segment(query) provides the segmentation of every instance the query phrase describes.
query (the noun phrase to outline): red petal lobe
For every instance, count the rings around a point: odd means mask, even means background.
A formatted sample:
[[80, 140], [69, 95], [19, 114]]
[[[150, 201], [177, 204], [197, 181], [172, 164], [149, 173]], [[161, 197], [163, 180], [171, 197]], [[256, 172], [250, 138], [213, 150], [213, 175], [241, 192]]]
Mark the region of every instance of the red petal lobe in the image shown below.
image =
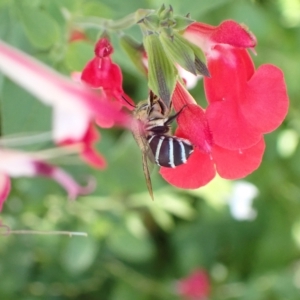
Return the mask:
[[177, 119], [179, 127], [175, 135], [180, 135], [190, 140], [192, 144], [196, 146], [204, 152], [206, 153], [210, 153], [211, 149], [212, 142], [212, 138], [211, 134], [205, 114], [205, 113], [200, 106], [194, 104], [190, 104], [185, 106], [179, 115]]
[[209, 103], [217, 101], [225, 100], [229, 97], [236, 97], [238, 102], [239, 98], [243, 97], [246, 83], [252, 76], [254, 72], [254, 65], [248, 52], [244, 49], [231, 49], [221, 46], [217, 46], [214, 50], [219, 52], [217, 56], [208, 57], [208, 67], [211, 77], [205, 77], [204, 82], [206, 97]]
[[172, 96], [172, 101], [174, 108], [177, 112], [181, 110], [183, 106], [187, 105], [188, 104], [197, 104], [195, 100], [182, 84], [179, 82], [176, 83], [175, 89]]
[[234, 101], [227, 100], [229, 101], [215, 102], [210, 104], [206, 111], [206, 116], [208, 121], [209, 127], [213, 135], [213, 139], [214, 143], [221, 147], [232, 150], [246, 149], [256, 144], [260, 140], [262, 136], [261, 132], [253, 127], [245, 118], [241, 113], [238, 104]]
[[219, 175], [223, 178], [228, 179], [237, 179], [242, 178], [250, 174], [259, 167], [261, 163], [263, 155], [265, 148], [265, 143], [263, 137], [257, 144], [250, 148], [239, 151], [232, 151], [216, 146], [214, 147], [212, 152], [216, 166], [217, 171]]
[[246, 30], [247, 29], [243, 27], [239, 24], [234, 21], [230, 20], [229, 20], [222, 22], [214, 31], [211, 36], [211, 40], [212, 40], [217, 43], [223, 44], [227, 44], [236, 47], [247, 48], [251, 48], [255, 47], [256, 43], [256, 39], [254, 35]]
[[288, 111], [288, 97], [283, 75], [282, 71], [278, 68], [272, 65], [262, 65], [255, 73], [249, 82], [245, 94], [245, 98], [240, 107], [248, 122], [252, 124], [258, 130], [264, 133], [270, 132], [276, 129], [283, 121]]
[[89, 164], [94, 167], [102, 169], [106, 167], [106, 162], [102, 155], [99, 154], [94, 148], [94, 144], [98, 141], [100, 136], [99, 133], [94, 126], [90, 126], [83, 140], [81, 141], [84, 143], [83, 150], [81, 153], [81, 157]]

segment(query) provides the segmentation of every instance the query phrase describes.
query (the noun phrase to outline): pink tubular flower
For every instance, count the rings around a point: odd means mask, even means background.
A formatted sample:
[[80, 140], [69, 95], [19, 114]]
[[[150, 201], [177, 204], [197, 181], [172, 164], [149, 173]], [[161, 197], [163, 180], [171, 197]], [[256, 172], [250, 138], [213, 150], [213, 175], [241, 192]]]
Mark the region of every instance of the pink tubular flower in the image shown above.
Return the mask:
[[10, 177], [18, 177], [25, 176], [29, 177], [38, 176], [42, 176], [51, 178], [59, 183], [67, 192], [69, 198], [73, 200], [79, 195], [90, 193], [94, 187], [91, 184], [86, 187], [82, 187], [78, 185], [70, 175], [61, 169], [52, 165], [48, 164], [39, 158], [39, 156], [13, 150], [1, 149], [0, 153], [0, 212], [4, 203], [10, 191], [11, 184], [10, 183]]
[[194, 99], [180, 83], [177, 84], [172, 98], [175, 110], [178, 111], [184, 107], [177, 119], [178, 123], [178, 127], [176, 135], [190, 140], [195, 149], [186, 163], [175, 168], [161, 168], [160, 172], [164, 179], [173, 185], [182, 188], [198, 188], [205, 185], [215, 177], [216, 171], [222, 177], [228, 179], [234, 179], [243, 178], [257, 169], [261, 162], [265, 147], [264, 140], [262, 139], [252, 147], [244, 149], [234, 150], [224, 148], [216, 144], [214, 140], [214, 131], [211, 130], [209, 120], [207, 117], [207, 112], [197, 105]]
[[[110, 42], [107, 38], [102, 38], [96, 43], [94, 52], [95, 56], [92, 60], [88, 62], [83, 71], [81, 77], [82, 81], [92, 88], [100, 88], [102, 93], [109, 99], [114, 101], [118, 104], [120, 109], [124, 104], [127, 108], [132, 109], [132, 107], [124, 100], [122, 96], [126, 97], [129, 102], [131, 102], [128, 96], [125, 96], [123, 91], [122, 84], [123, 79], [121, 69], [117, 64], [113, 63], [110, 56], [112, 55], [113, 51], [113, 47]], [[134, 105], [133, 101], [131, 105]]]
[[[130, 123], [126, 114], [121, 111], [114, 103], [107, 101], [107, 97], [103, 94], [99, 95], [88, 88], [72, 81], [27, 55], [1, 41], [0, 42], [0, 71], [35, 96], [44, 103], [53, 107], [53, 135], [54, 141], [58, 144], [67, 144], [74, 143], [82, 145], [84, 153], [88, 149], [89, 155], [83, 154], [87, 160], [90, 157], [96, 157], [96, 153], [92, 154], [93, 148], [91, 143], [95, 143], [95, 138], [86, 138], [91, 136], [89, 132], [95, 119], [101, 119], [103, 125], [116, 124], [126, 126]], [[95, 160], [93, 158], [91, 163], [95, 166]], [[101, 163], [97, 165], [101, 167], [105, 165]]]
[[184, 37], [198, 46], [204, 51], [211, 76], [210, 78], [204, 78], [205, 91], [208, 103], [206, 114], [210, 129], [213, 133], [214, 143], [221, 147], [232, 150], [246, 149], [258, 144], [262, 140], [263, 134], [273, 131], [281, 124], [287, 113], [288, 107], [288, 98], [282, 72], [275, 66], [268, 64], [262, 65], [256, 71], [246, 48], [254, 49], [256, 42], [255, 37], [242, 26], [230, 20], [222, 23], [216, 27], [201, 23], [194, 23], [187, 27], [184, 33]]
[[209, 279], [207, 274], [204, 270], [198, 269], [191, 274], [187, 277], [180, 280], [177, 284], [177, 290], [179, 295], [183, 297], [183, 299], [188, 300], [203, 300], [208, 299], [209, 294], [210, 290], [210, 286]]

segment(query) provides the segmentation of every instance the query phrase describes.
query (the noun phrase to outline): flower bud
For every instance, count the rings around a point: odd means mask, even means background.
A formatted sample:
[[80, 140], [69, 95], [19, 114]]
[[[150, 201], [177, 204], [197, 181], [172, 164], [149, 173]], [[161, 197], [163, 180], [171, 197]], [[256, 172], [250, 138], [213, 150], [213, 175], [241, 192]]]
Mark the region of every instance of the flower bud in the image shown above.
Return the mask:
[[177, 16], [174, 17], [175, 25], [173, 27], [174, 30], [178, 30], [179, 31], [186, 29], [189, 25], [195, 22], [195, 21], [187, 17]]
[[155, 14], [151, 14], [147, 16], [143, 19], [143, 23], [146, 25], [147, 29], [154, 30], [158, 30], [160, 26], [160, 18]]

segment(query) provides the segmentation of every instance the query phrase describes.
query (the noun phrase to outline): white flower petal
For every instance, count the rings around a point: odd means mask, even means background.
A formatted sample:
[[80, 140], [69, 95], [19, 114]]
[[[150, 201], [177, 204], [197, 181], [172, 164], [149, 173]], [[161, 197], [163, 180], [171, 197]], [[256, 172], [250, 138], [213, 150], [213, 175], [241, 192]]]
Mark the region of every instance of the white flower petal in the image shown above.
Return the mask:
[[69, 110], [59, 108], [53, 111], [53, 136], [55, 141], [59, 143], [64, 141], [67, 138], [73, 141], [80, 141], [87, 131], [89, 124], [90, 120], [88, 115], [82, 113], [80, 110], [76, 111], [74, 110], [70, 112]]
[[254, 199], [258, 194], [258, 190], [256, 186], [248, 182], [244, 181], [239, 181], [234, 183], [231, 197], [229, 199], [229, 205], [231, 213], [234, 218], [238, 220], [252, 220], [256, 218], [257, 212], [252, 208], [252, 204]]

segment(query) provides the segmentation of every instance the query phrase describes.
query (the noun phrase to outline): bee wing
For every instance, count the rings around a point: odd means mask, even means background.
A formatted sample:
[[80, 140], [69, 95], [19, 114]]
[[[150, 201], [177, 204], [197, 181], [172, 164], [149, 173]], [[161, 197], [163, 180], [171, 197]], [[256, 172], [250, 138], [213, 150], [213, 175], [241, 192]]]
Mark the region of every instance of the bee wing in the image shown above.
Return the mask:
[[143, 147], [141, 148], [142, 152], [142, 160], [143, 170], [147, 186], [148, 190], [149, 193], [152, 199], [153, 201], [154, 199], [153, 192], [150, 174], [150, 170], [154, 163], [155, 162], [153, 154], [151, 150], [148, 142], [146, 138], [142, 136], [141, 140]]
[[147, 186], [148, 190], [149, 193], [152, 199], [153, 201], [154, 199], [152, 186], [151, 179], [149, 169], [149, 167], [148, 162], [149, 164], [148, 156], [146, 152], [143, 152], [142, 155], [142, 161], [143, 169]]
[[132, 128], [132, 132], [135, 139], [142, 153], [142, 162], [143, 170], [148, 190], [153, 201], [154, 199], [152, 185], [151, 181], [149, 168], [150, 162], [154, 162], [154, 157], [151, 150], [148, 142], [138, 121], [139, 120], [135, 120], [134, 126]]

